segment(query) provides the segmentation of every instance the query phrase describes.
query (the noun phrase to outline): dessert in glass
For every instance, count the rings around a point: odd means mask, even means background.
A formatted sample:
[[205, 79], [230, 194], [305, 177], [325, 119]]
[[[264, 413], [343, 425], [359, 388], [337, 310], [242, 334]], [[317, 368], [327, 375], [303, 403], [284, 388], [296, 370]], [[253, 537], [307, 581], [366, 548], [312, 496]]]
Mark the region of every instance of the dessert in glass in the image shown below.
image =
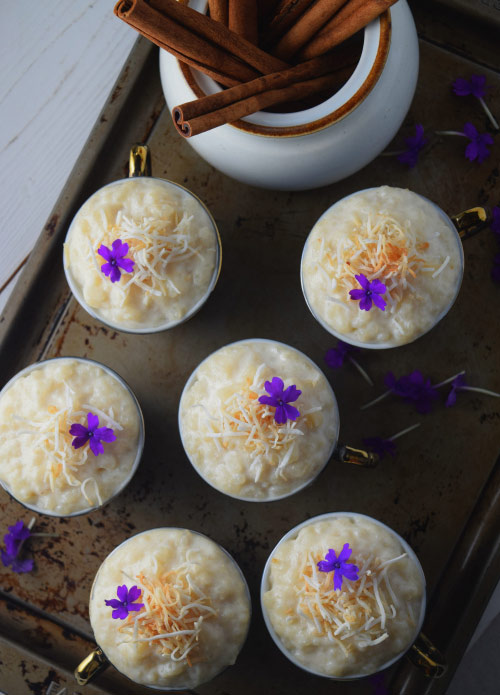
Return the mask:
[[311, 312], [325, 329], [345, 342], [366, 348], [387, 348], [409, 343], [427, 332], [443, 318], [455, 301], [462, 281], [464, 260], [461, 240], [451, 219], [437, 206], [427, 199], [406, 189], [384, 186], [357, 192], [337, 202], [325, 212], [315, 224], [304, 246], [301, 264], [301, 279], [304, 296]]
[[205, 302], [217, 282], [221, 257], [220, 240], [215, 222], [204, 204], [193, 194], [177, 184], [148, 176], [135, 176], [106, 185], [92, 195], [80, 209], [70, 225], [64, 247], [64, 268], [69, 285], [78, 302], [94, 317], [115, 329], [136, 333], [150, 333], [168, 329], [190, 318]]
[[352, 679], [372, 674], [389, 666], [403, 655], [415, 641], [419, 633], [425, 613], [425, 579], [419, 561], [410, 546], [391, 529], [375, 519], [357, 513], [331, 513], [310, 519], [287, 533], [271, 553], [264, 570], [261, 588], [261, 601], [266, 625], [277, 646], [294, 664], [314, 674], [335, 679]]
[[20, 503], [37, 512], [53, 516], [73, 516], [94, 510], [122, 491], [134, 474], [141, 458], [144, 439], [144, 428], [142, 414], [137, 400], [125, 382], [109, 368], [88, 359], [64, 357], [33, 364], [20, 372], [7, 383], [0, 393], [0, 484]]
[[[247, 635], [251, 611], [248, 588], [242, 572], [232, 557], [216, 543], [202, 534], [181, 528], [158, 528], [135, 535], [116, 548], [103, 562], [96, 575], [90, 597], [90, 620], [104, 663], [108, 660], [121, 672], [136, 683], [162, 690], [192, 688], [210, 680], [235, 661]], [[79, 683], [86, 681], [80, 665], [76, 672]]]
[[250, 501], [265, 501], [285, 497], [305, 487], [318, 475], [332, 455], [337, 441], [339, 426], [337, 402], [328, 381], [319, 368], [300, 351], [277, 341], [258, 339], [248, 339], [228, 345], [214, 352], [199, 365], [190, 377], [182, 393], [179, 408], [179, 428], [184, 449], [193, 466], [205, 481], [220, 491], [235, 498]]

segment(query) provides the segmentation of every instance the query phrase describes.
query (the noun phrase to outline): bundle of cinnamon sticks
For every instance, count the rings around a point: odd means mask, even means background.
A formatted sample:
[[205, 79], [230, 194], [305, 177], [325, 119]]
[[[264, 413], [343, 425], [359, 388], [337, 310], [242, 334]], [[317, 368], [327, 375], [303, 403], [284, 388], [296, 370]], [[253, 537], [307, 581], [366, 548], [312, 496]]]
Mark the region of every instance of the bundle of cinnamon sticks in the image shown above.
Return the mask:
[[208, 16], [196, 11], [179, 0], [119, 0], [114, 9], [116, 15], [153, 42], [176, 56], [179, 60], [209, 75], [225, 88], [220, 92], [175, 107], [172, 113], [176, 129], [186, 138], [226, 123], [231, 123], [251, 113], [287, 102], [296, 102], [316, 94], [333, 93], [344, 83], [357, 62], [356, 52], [349, 44], [336, 49], [390, 7], [397, 0], [208, 0]]

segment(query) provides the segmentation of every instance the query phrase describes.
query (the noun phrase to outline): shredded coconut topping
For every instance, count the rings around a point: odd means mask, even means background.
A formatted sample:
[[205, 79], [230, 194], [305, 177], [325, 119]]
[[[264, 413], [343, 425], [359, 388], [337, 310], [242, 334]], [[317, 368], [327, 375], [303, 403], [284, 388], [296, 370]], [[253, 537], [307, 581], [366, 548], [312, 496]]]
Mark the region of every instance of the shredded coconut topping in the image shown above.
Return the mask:
[[139, 613], [130, 613], [118, 630], [129, 638], [122, 643], [148, 643], [159, 653], [176, 662], [185, 660], [190, 667], [202, 658], [197, 654], [202, 626], [205, 621], [217, 615], [216, 610], [212, 607], [210, 598], [197, 587], [192, 577], [196, 572], [196, 563], [187, 562], [177, 568], [170, 570], [156, 577], [146, 577], [142, 571], [133, 579], [124, 573], [128, 578], [135, 582], [142, 591], [139, 601], [145, 604]]
[[345, 289], [345, 299], [349, 299], [349, 290], [359, 287], [354, 275], [363, 274], [370, 281], [378, 279], [386, 285], [387, 290], [384, 296], [388, 302], [391, 313], [407, 291], [416, 294], [416, 289], [412, 283], [420, 271], [432, 271], [431, 277], [435, 278], [447, 265], [449, 258], [438, 268], [438, 262], [434, 263], [426, 261], [418, 255], [429, 247], [429, 242], [419, 242], [410, 223], [402, 224], [389, 215], [378, 213], [373, 220], [370, 216], [363, 222], [356, 218], [350, 237], [327, 242], [322, 238], [318, 239], [320, 267], [331, 278], [332, 289], [338, 287]]
[[[293, 458], [297, 438], [303, 436], [306, 429], [315, 426], [314, 413], [322, 410], [320, 406], [311, 408], [294, 421], [288, 420], [283, 425], [275, 422], [275, 409], [258, 401], [259, 396], [266, 394], [264, 386], [266, 379], [261, 375], [266, 365], [262, 363], [256, 370], [253, 380], [247, 378], [247, 386], [236, 392], [223, 402], [219, 401], [217, 409], [206, 417], [207, 432], [198, 432], [196, 436], [207, 437], [219, 442], [223, 449], [230, 447], [230, 441], [236, 439], [239, 446], [251, 453], [250, 469], [254, 477], [254, 481], [258, 483], [265, 464], [277, 468], [279, 475], [286, 481], [286, 466]], [[195, 406], [205, 409], [200, 403]]]
[[327, 636], [329, 640], [336, 643], [347, 656], [349, 649], [349, 639], [356, 634], [358, 647], [363, 648], [376, 645], [388, 638], [391, 620], [395, 618], [401, 606], [389, 582], [388, 567], [393, 563], [407, 556], [406, 552], [392, 559], [381, 562], [372, 556], [366, 558], [359, 556], [351, 559], [359, 568], [358, 581], [352, 581], [343, 576], [343, 588], [337, 592], [333, 588], [333, 572], [320, 572], [317, 567], [317, 562], [322, 559], [322, 555], [309, 553], [302, 569], [303, 584], [297, 593], [297, 612], [313, 622], [318, 633]]
[[[73, 401], [74, 391], [65, 382], [65, 405], [61, 409], [51, 404], [47, 408], [47, 414], [41, 414], [37, 420], [29, 420], [18, 415], [13, 416], [14, 420], [25, 427], [16, 426], [0, 436], [3, 440], [13, 437], [31, 436], [33, 448], [43, 450], [47, 465], [43, 480], [53, 493], [68, 486], [80, 488], [82, 494], [89, 506], [103, 503], [96, 479], [91, 476], [82, 481], [78, 477], [79, 469], [87, 462], [89, 454], [89, 446], [84, 446], [78, 449], [72, 447], [73, 438], [69, 433], [70, 426], [75, 423], [86, 425], [88, 411], [98, 414], [102, 425], [123, 430], [113, 417], [111, 410], [109, 414], [91, 405], [83, 405], [88, 410], [76, 410]], [[94, 495], [89, 495], [93, 489]]]
[[109, 247], [116, 238], [129, 245], [127, 256], [135, 262], [133, 274], [125, 274], [116, 288], [121, 292], [124, 303], [133, 285], [150, 295], [174, 297], [181, 293], [172, 280], [169, 273], [171, 265], [186, 260], [195, 255], [200, 255], [199, 251], [190, 245], [190, 227], [193, 217], [184, 212], [181, 217], [178, 211], [166, 204], [163, 208], [163, 215], [153, 218], [143, 217], [142, 220], [130, 219], [119, 210], [113, 223], [104, 225], [108, 232], [91, 246], [92, 257], [100, 270], [96, 253], [102, 242]]

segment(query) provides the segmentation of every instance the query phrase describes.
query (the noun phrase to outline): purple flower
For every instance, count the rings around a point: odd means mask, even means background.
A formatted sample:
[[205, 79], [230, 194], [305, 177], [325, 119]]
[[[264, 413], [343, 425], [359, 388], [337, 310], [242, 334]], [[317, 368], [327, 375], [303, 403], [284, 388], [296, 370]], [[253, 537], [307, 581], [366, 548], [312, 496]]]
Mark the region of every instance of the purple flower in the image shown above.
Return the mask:
[[95, 456], [104, 453], [104, 448], [101, 441], [108, 442], [116, 441], [116, 436], [111, 428], [103, 427], [99, 428], [99, 417], [89, 412], [87, 416], [88, 427], [74, 422], [71, 426], [69, 432], [75, 438], [72, 443], [72, 446], [77, 449], [85, 445], [88, 441], [91, 449]]
[[323, 572], [334, 572], [334, 590], [341, 589], [344, 575], [348, 579], [355, 581], [359, 579], [358, 573], [360, 569], [356, 566], [347, 562], [352, 553], [352, 549], [350, 548], [348, 543], [345, 543], [337, 558], [336, 551], [330, 548], [326, 554], [325, 559], [317, 563], [318, 569]]
[[465, 96], [472, 95], [479, 99], [483, 98], [485, 96], [487, 88], [486, 83], [486, 76], [482, 75], [472, 75], [470, 81], [463, 78], [458, 78], [453, 82], [452, 87], [455, 94], [459, 96]]
[[465, 374], [459, 374], [453, 379], [450, 392], [446, 400], [445, 405], [447, 407], [451, 407], [456, 404], [457, 397], [457, 393], [462, 387], [466, 386]]
[[333, 368], [339, 368], [343, 365], [346, 358], [350, 353], [359, 352], [359, 348], [350, 345], [340, 340], [338, 340], [336, 347], [327, 351], [324, 358], [327, 365]]
[[396, 455], [396, 446], [391, 439], [385, 439], [380, 437], [374, 436], [376, 437], [363, 438], [363, 443], [367, 448], [377, 454], [381, 459], [388, 455], [395, 457]]
[[301, 394], [301, 391], [297, 389], [295, 385], [290, 385], [285, 391], [283, 381], [278, 377], [273, 377], [271, 382], [265, 381], [265, 389], [270, 395], [268, 396], [264, 395], [259, 397], [259, 402], [276, 408], [274, 417], [277, 424], [282, 424], [286, 423], [287, 419], [295, 420], [300, 416], [300, 412], [293, 406], [289, 405], [290, 402], [296, 401]]
[[424, 136], [424, 130], [423, 125], [417, 124], [415, 127], [415, 136], [410, 137], [405, 139], [405, 143], [407, 147], [406, 151], [403, 152], [397, 156], [398, 161], [409, 166], [411, 168], [415, 167], [417, 163], [420, 150], [429, 142]]
[[134, 603], [141, 595], [141, 590], [135, 585], [128, 590], [126, 585], [117, 586], [117, 593], [118, 599], [105, 600], [105, 604], [113, 608], [112, 618], [122, 620], [126, 618], [130, 611], [138, 611], [145, 607], [143, 603]]
[[33, 558], [21, 560], [17, 558], [21, 545], [23, 541], [30, 537], [31, 533], [29, 529], [24, 525], [23, 521], [19, 521], [12, 526], [8, 526], [8, 533], [4, 536], [5, 550], [0, 548], [0, 554], [1, 560], [4, 566], [12, 566], [12, 570], [17, 573], [30, 572], [33, 568]]
[[385, 285], [376, 279], [370, 282], [364, 274], [354, 276], [363, 289], [352, 289], [349, 293], [352, 300], [360, 300], [359, 309], [368, 311], [372, 308], [372, 303], [376, 305], [380, 310], [385, 310], [386, 302], [379, 295], [383, 294], [387, 291]]
[[493, 144], [493, 137], [488, 133], [480, 134], [472, 123], [467, 123], [464, 125], [463, 134], [471, 141], [467, 146], [465, 152], [465, 157], [471, 161], [477, 160], [480, 163], [489, 157], [490, 153], [487, 146]]
[[411, 373], [403, 376], [398, 381], [391, 371], [387, 373], [384, 382], [388, 389], [405, 400], [414, 402], [416, 406], [417, 411], [421, 413], [426, 413], [430, 411], [432, 406], [432, 401], [438, 398], [438, 394], [432, 385], [430, 379], [426, 379], [418, 369]]
[[121, 276], [120, 268], [129, 274], [133, 271], [134, 261], [130, 259], [124, 258], [129, 250], [129, 245], [117, 239], [112, 244], [112, 250], [102, 244], [97, 252], [108, 262], [101, 265], [101, 271], [107, 276], [109, 276], [112, 283], [120, 280]]
[[496, 234], [500, 236], [500, 207], [494, 206], [491, 211], [492, 215], [490, 226], [492, 231]]

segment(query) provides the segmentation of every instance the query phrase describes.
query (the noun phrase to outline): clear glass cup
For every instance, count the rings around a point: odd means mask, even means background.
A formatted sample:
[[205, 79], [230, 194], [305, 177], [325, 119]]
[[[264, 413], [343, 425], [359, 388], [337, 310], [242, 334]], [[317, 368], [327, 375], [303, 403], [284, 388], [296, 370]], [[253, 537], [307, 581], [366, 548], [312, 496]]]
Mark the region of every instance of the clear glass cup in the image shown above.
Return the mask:
[[[132, 681], [154, 690], [169, 691], [194, 688], [211, 680], [236, 661], [247, 636], [251, 614], [251, 601], [247, 583], [241, 569], [227, 551], [204, 534], [183, 528], [165, 527], [142, 532], [124, 541], [111, 552], [101, 565], [95, 577], [90, 594], [90, 619], [98, 646], [75, 670], [75, 677], [79, 685], [85, 685], [110, 664]], [[201, 653], [200, 660], [194, 652], [191, 666], [184, 658], [179, 668], [169, 656], [161, 655], [152, 648], [143, 649], [141, 641], [131, 648], [123, 643], [130, 637], [133, 644], [134, 636], [117, 636], [116, 631], [123, 623], [120, 619], [112, 619], [112, 608], [104, 604], [105, 599], [115, 598], [117, 586], [124, 584], [129, 588], [142, 582], [133, 575], [139, 569], [144, 581], [159, 576], [161, 572], [174, 570], [184, 563], [192, 564], [197, 575], [193, 581], [196, 592], [202, 592], [211, 599], [211, 607], [216, 613], [203, 621], [197, 643]], [[169, 662], [178, 673], [168, 674]], [[144, 593], [135, 602], [144, 602]]]
[[[339, 414], [335, 395], [325, 376], [313, 361], [299, 350], [278, 341], [254, 338], [235, 342], [217, 350], [202, 361], [190, 376], [183, 390], [179, 405], [179, 431], [186, 455], [198, 474], [210, 485], [222, 493], [243, 501], [267, 501], [283, 499], [310, 485], [332, 458], [357, 465], [372, 467], [378, 462], [378, 456], [373, 453], [339, 444]], [[264, 383], [274, 377], [282, 379], [285, 389], [294, 384], [302, 392], [299, 400], [289, 403], [303, 414], [295, 422], [289, 421], [281, 427], [274, 425], [272, 411], [258, 413], [257, 394], [251, 389], [255, 386], [265, 396]], [[264, 424], [263, 436], [256, 445], [252, 440], [260, 436], [258, 421]], [[238, 404], [241, 399], [247, 403], [247, 415], [243, 415]], [[272, 452], [279, 450], [286, 452], [278, 460]], [[247, 416], [249, 422], [241, 423]], [[295, 425], [299, 432], [294, 434]]]
[[[89, 444], [85, 444], [81, 451], [88, 450], [88, 467], [85, 462], [80, 468], [75, 463], [73, 472], [79, 476], [66, 486], [56, 486], [52, 494], [56, 502], [56, 508], [30, 502], [33, 491], [23, 493], [19, 486], [23, 481], [18, 468], [2, 471], [4, 464], [9, 462], [9, 448], [3, 450], [0, 465], [0, 484], [8, 494], [25, 507], [35, 512], [49, 516], [70, 517], [92, 512], [106, 504], [123, 491], [134, 475], [141, 460], [144, 444], [144, 422], [142, 412], [136, 397], [126, 382], [110, 368], [93, 360], [77, 357], [58, 357], [35, 363], [20, 371], [5, 385], [0, 393], [0, 405], [3, 447], [9, 447], [9, 432], [14, 432], [15, 437], [32, 437], [31, 448], [24, 448], [16, 454], [24, 472], [33, 460], [33, 490], [40, 481], [45, 485], [50, 484], [50, 470], [56, 478], [61, 475], [71, 479], [71, 475], [65, 473], [67, 462], [60, 453], [50, 452], [50, 441], [47, 447], [47, 455], [43, 456], [44, 450], [39, 440], [44, 432], [36, 428], [37, 424], [27, 418], [27, 406], [20, 402], [9, 404], [6, 399], [22, 397], [26, 386], [21, 390], [18, 381], [40, 370], [41, 375], [59, 366], [83, 365], [90, 368], [92, 377], [106, 376], [112, 378], [108, 384], [112, 391], [106, 396], [103, 385], [83, 410], [99, 415], [99, 428], [111, 424], [104, 409], [112, 408], [114, 415], [118, 397], [127, 398], [125, 416], [129, 418], [136, 433], [128, 443], [123, 437], [117, 462], [102, 463], [102, 471], [97, 467], [95, 473], [97, 485], [104, 485], [107, 493], [93, 504], [87, 502], [83, 493], [73, 500], [72, 489], [85, 484], [85, 479], [101, 461], [90, 450]], [[58, 393], [59, 403], [62, 398], [61, 389], [67, 389], [64, 398], [71, 398], [71, 386], [54, 380], [54, 376], [49, 373], [47, 382], [34, 383], [27, 396], [30, 400], [28, 407], [30, 414], [32, 405], [39, 403], [39, 412], [57, 412], [51, 393]], [[54, 436], [54, 445], [60, 435], [58, 423], [53, 422], [49, 434]], [[106, 453], [113, 456], [113, 442], [103, 444]], [[127, 462], [125, 472], [120, 471], [120, 455]], [[88, 379], [87, 369], [75, 378]], [[84, 420], [84, 411], [78, 407], [78, 419]], [[16, 410], [9, 416], [9, 409], [4, 414], [3, 407]], [[120, 439], [120, 430], [114, 429], [115, 436]], [[96, 498], [95, 488], [89, 486], [89, 490]], [[72, 497], [68, 500], [64, 500], [65, 491]], [[28, 439], [23, 446], [28, 447]], [[55, 426], [59, 434], [55, 434]]]
[[[485, 208], [478, 207], [450, 217], [433, 202], [415, 192], [386, 186], [356, 192], [338, 201], [325, 211], [314, 225], [304, 245], [300, 269], [301, 285], [306, 304], [314, 317], [330, 334], [347, 343], [361, 348], [382, 349], [395, 347], [412, 342], [432, 329], [449, 312], [459, 293], [464, 271], [464, 254], [462, 240], [487, 225], [489, 214]], [[401, 297], [390, 300], [386, 293], [379, 295], [387, 301], [384, 311], [373, 305], [368, 311], [360, 309], [358, 301], [353, 301], [342, 283], [346, 281], [346, 262], [355, 274], [370, 275], [360, 262], [364, 239], [369, 239], [371, 232], [363, 224], [384, 227], [386, 219], [391, 227], [385, 237], [389, 245], [395, 237], [393, 248], [402, 260], [406, 259], [415, 266], [408, 271], [404, 266], [404, 276], [380, 256], [380, 268], [367, 279], [376, 279], [392, 291], [400, 285]], [[348, 283], [354, 289], [362, 289], [352, 278]], [[398, 233], [403, 227], [405, 235], [402, 246]], [[362, 229], [361, 241], [355, 239], [358, 227]], [[400, 251], [408, 241], [408, 250], [413, 242], [414, 250]], [[349, 243], [349, 256], [342, 255]]]
[[[406, 654], [431, 677], [440, 677], [446, 668], [444, 658], [421, 632], [426, 608], [425, 577], [417, 556], [405, 540], [383, 523], [366, 515], [349, 512], [333, 512], [308, 519], [285, 534], [270, 554], [263, 571], [260, 596], [263, 615], [266, 626], [277, 647], [294, 665], [312, 674], [336, 680], [352, 680], [368, 676], [388, 668]], [[358, 567], [358, 578], [354, 581], [342, 580], [341, 592], [345, 591], [347, 596], [363, 596], [363, 588], [371, 572], [377, 579], [378, 601], [395, 604], [394, 614], [389, 615], [391, 607], [387, 604], [384, 629], [388, 637], [380, 636], [378, 646], [366, 646], [358, 636], [357, 616], [353, 613], [347, 616], [356, 629], [339, 625], [343, 622], [336, 614], [330, 638], [311, 611], [315, 608], [308, 602], [310, 617], [298, 609], [301, 587], [296, 584], [302, 576], [298, 570], [312, 556], [315, 564], [316, 555], [322, 559], [332, 546], [338, 557], [346, 542], [353, 553], [347, 560]], [[402, 570], [396, 569], [388, 584], [382, 585], [385, 565], [397, 568], [397, 563], [403, 561], [408, 564]], [[360, 621], [369, 627], [381, 624], [379, 615], [371, 624], [365, 607]], [[402, 588], [406, 593], [411, 585], [412, 600], [403, 605], [400, 592]], [[399, 615], [408, 609], [411, 619], [406, 626]], [[280, 613], [286, 609], [287, 618], [284, 622]], [[285, 566], [289, 558], [290, 567]], [[367, 563], [362, 567], [361, 559]]]
[[[78, 303], [94, 318], [115, 330], [131, 333], [142, 334], [161, 332], [185, 322], [200, 310], [213, 290], [219, 277], [222, 259], [222, 248], [217, 226], [209, 210], [197, 196], [179, 184], [163, 179], [152, 177], [149, 150], [145, 145], [135, 145], [130, 152], [129, 178], [116, 181], [100, 188], [82, 206], [70, 224], [64, 246], [64, 269], [67, 281]], [[133, 273], [122, 272], [121, 278], [114, 283], [100, 270], [106, 261], [97, 252], [101, 242], [110, 249], [116, 239], [130, 244], [126, 259], [135, 260]], [[148, 248], [145, 244], [154, 237], [147, 229], [147, 224], [160, 225], [168, 222], [151, 218], [152, 212], [165, 211], [164, 215], [171, 215], [169, 208], [176, 206], [183, 212], [185, 219], [176, 211], [180, 224], [160, 245]], [[196, 231], [189, 231], [189, 216], [196, 218]], [[194, 240], [201, 248], [191, 249], [189, 243]], [[172, 270], [160, 266], [166, 258]], [[119, 214], [128, 220], [122, 224], [117, 221]], [[91, 242], [87, 233], [93, 233], [96, 238]], [[177, 279], [181, 289], [174, 284]]]

